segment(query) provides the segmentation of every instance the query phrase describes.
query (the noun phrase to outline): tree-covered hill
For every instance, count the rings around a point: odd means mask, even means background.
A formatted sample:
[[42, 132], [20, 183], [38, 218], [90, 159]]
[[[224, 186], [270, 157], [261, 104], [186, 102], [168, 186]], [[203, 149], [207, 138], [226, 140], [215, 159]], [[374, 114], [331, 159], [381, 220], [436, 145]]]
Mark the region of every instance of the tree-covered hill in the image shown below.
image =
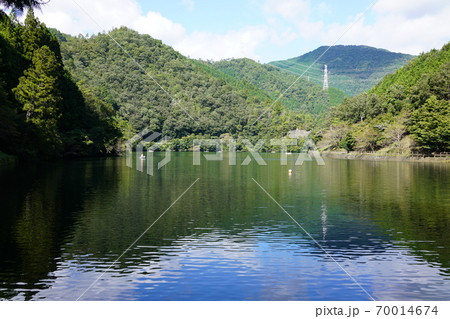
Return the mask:
[[330, 120], [331, 128], [324, 133], [321, 147], [333, 149], [342, 148], [347, 150], [389, 152], [409, 154], [413, 150], [427, 153], [432, 152], [443, 152], [450, 151], [450, 42], [438, 50], [433, 50], [410, 61], [403, 67], [385, 78], [368, 92], [347, 99], [339, 106], [331, 111]]
[[179, 139], [194, 135], [219, 137], [225, 133], [234, 136], [261, 137], [283, 137], [289, 130], [308, 126], [311, 121], [310, 117], [303, 113], [288, 110], [279, 102], [270, 109], [272, 102], [267, 93], [247, 81], [235, 78], [213, 68], [206, 63], [188, 59], [160, 41], [124, 27], [106, 34], [99, 34], [88, 38], [60, 35], [62, 56], [64, 64], [76, 81], [87, 87], [102, 100], [113, 105], [117, 113], [122, 131], [126, 139], [145, 128]]
[[340, 104], [346, 96], [344, 93], [332, 87], [328, 91], [324, 91], [321, 85], [289, 73], [270, 65], [264, 65], [249, 59], [241, 59], [223, 60], [218, 62], [210, 63], [212, 67], [235, 78], [250, 82], [265, 92], [274, 100], [284, 93], [280, 101], [289, 108], [294, 110], [298, 110], [314, 114], [319, 114], [328, 110], [329, 106], [335, 106]]
[[[76, 84], [69, 73], [64, 68], [58, 41], [45, 26], [34, 17], [33, 11], [29, 10], [26, 19], [22, 25], [13, 14], [10, 18], [0, 10], [0, 151], [29, 158], [47, 158], [66, 155], [105, 155], [114, 153], [114, 148], [120, 133], [113, 117], [114, 113], [112, 106], [100, 100], [84, 87]], [[25, 6], [35, 5], [39, 1], [23, 1]]]
[[188, 59], [160, 41], [126, 28], [116, 29], [107, 34], [99, 34], [88, 38], [65, 35], [38, 22], [31, 9], [23, 25], [13, 16], [9, 17], [2, 13], [0, 27], [0, 151], [25, 157], [49, 158], [67, 155], [80, 156], [116, 153], [122, 142], [145, 128], [173, 138], [171, 147], [178, 150], [192, 149], [192, 139], [197, 136], [208, 137], [245, 137], [255, 141], [259, 138], [284, 137], [288, 131], [297, 128], [310, 129], [313, 123], [312, 116], [304, 112], [289, 110], [281, 101], [274, 104], [269, 94], [248, 81], [225, 74], [204, 62]]
[[[322, 46], [315, 50], [298, 57], [280, 61], [276, 61], [269, 63], [286, 70], [294, 74], [303, 74], [305, 71], [305, 76], [318, 83], [322, 83], [323, 79], [323, 64], [328, 66], [330, 86], [335, 87], [350, 95], [355, 95], [368, 90], [381, 80], [384, 76], [393, 72], [407, 63], [413, 56], [399, 53], [395, 53], [382, 49], [365, 46], [347, 45], [349, 46], [339, 45], [331, 47]], [[311, 66], [317, 59], [317, 63]]]
[[430, 76], [435, 73], [442, 71], [442, 67], [450, 61], [450, 45], [446, 44], [441, 50], [434, 49], [427, 53], [421, 55], [415, 59], [409, 62], [401, 69], [388, 75], [370, 90], [371, 93], [375, 93], [383, 95], [387, 94], [393, 85], [402, 86], [405, 90], [410, 91], [423, 77]]

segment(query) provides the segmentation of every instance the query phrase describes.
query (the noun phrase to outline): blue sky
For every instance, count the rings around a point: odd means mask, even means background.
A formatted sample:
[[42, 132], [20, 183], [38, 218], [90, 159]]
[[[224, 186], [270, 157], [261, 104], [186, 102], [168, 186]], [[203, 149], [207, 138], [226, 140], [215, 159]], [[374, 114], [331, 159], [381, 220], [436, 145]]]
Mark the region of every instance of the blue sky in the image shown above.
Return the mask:
[[[450, 2], [446, 0], [324, 0], [240, 0], [217, 1], [195, 0], [68, 0], [62, 1], [52, 0], [36, 15], [50, 27], [55, 27], [66, 33], [75, 34], [95, 33], [124, 25], [159, 39], [189, 57], [218, 60], [228, 58], [246, 57], [263, 62], [294, 57], [310, 51], [322, 45], [331, 45], [339, 39], [336, 44], [363, 44], [387, 49], [392, 51], [416, 54], [435, 48], [439, 48], [450, 40]], [[359, 16], [358, 22], [353, 24]]]
[[[264, 11], [265, 1], [244, 1], [240, 0], [217, 1], [205, 0], [145, 1], [138, 1], [144, 11], [156, 11], [161, 12], [164, 16], [185, 26], [189, 32], [197, 30], [210, 31], [221, 33], [226, 32], [231, 28], [240, 28], [250, 25], [264, 24], [267, 18], [278, 14]], [[349, 21], [357, 14], [365, 10], [374, 0], [362, 0], [330, 1], [310, 1], [312, 19], [326, 21], [329, 23], [344, 23]]]

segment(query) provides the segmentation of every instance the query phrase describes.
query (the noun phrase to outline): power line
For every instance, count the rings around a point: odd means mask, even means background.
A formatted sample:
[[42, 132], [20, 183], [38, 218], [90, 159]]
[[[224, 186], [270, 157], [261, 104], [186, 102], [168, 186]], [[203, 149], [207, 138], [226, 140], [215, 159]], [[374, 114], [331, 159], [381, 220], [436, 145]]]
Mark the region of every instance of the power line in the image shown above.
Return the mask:
[[320, 83], [322, 82], [322, 79], [308, 75], [300, 74], [295, 72], [288, 69], [282, 68], [278, 66], [274, 65], [273, 66], [285, 72], [291, 73], [291, 74], [300, 76], [301, 77], [308, 80], [312, 79]]
[[310, 73], [316, 75], [320, 74], [322, 73], [320, 69], [312, 69], [311, 67], [309, 71], [306, 66], [299, 64], [289, 64], [286, 62], [285, 61], [283, 66], [283, 63], [284, 62], [276, 62], [282, 65], [283, 67], [283, 69], [299, 69], [304, 68], [302, 69], [307, 69], [306, 71], [302, 70], [297, 70], [300, 72], [306, 73]]

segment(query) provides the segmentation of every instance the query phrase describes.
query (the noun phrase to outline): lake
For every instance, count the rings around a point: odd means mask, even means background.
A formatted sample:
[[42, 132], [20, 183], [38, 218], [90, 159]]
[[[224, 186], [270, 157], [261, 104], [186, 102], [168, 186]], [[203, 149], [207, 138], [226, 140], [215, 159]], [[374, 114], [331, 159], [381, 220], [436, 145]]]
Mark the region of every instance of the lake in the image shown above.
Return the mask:
[[[193, 153], [172, 153], [171, 161], [151, 175], [126, 165], [126, 158], [86, 159], [0, 166], [0, 219], [0, 299], [17, 300], [372, 300], [450, 300], [450, 164], [325, 159], [324, 167], [311, 160], [295, 167], [296, 155], [289, 155], [287, 166], [280, 165], [279, 154], [261, 154], [267, 165], [259, 166], [253, 159], [249, 165], [240, 165], [247, 154], [237, 154], [237, 166], [229, 165], [228, 161], [201, 161], [201, 165], [193, 166]], [[161, 160], [165, 154], [155, 153], [153, 158]]]

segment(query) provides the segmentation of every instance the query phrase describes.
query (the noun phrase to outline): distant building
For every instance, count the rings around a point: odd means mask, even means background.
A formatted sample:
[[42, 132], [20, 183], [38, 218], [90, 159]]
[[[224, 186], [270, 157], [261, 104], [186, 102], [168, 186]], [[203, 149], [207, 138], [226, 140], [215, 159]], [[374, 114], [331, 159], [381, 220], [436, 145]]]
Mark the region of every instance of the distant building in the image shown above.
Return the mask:
[[288, 137], [291, 138], [303, 138], [308, 136], [311, 132], [311, 131], [302, 130], [298, 129], [294, 130], [292, 130], [288, 132]]

